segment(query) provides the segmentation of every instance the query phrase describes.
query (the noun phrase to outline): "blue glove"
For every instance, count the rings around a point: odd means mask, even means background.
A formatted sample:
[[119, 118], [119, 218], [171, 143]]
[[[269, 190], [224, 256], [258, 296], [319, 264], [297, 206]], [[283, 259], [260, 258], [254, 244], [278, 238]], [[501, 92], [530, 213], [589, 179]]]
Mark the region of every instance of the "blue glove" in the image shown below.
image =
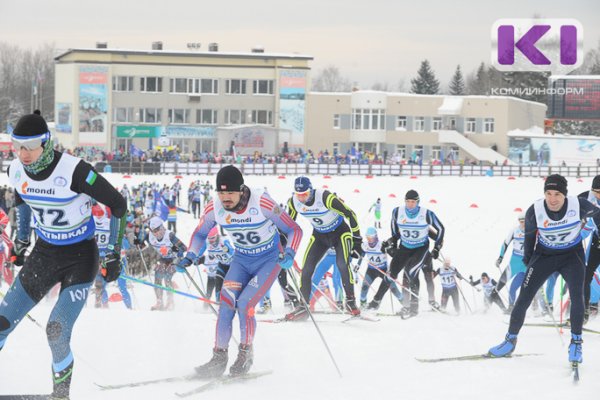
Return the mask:
[[280, 257], [279, 264], [281, 268], [286, 270], [291, 268], [293, 266], [295, 253], [292, 248], [286, 248], [284, 253], [280, 254]]
[[187, 267], [188, 267], [193, 264], [193, 262], [196, 257], [193, 253], [189, 252], [188, 253], [184, 258], [182, 258], [176, 266], [176, 271], [181, 273], [185, 273]]

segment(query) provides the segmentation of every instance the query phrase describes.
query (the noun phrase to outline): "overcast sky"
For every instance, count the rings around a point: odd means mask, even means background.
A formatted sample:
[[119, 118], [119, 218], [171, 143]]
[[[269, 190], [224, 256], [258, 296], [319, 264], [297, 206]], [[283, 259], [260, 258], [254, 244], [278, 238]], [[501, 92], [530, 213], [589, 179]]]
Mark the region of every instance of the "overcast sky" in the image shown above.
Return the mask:
[[376, 82], [385, 82], [395, 88], [401, 79], [405, 80], [407, 87], [423, 59], [427, 58], [445, 88], [457, 64], [461, 64], [463, 71], [470, 72], [482, 61], [489, 63], [491, 26], [495, 20], [502, 18], [528, 18], [537, 14], [545, 18], [575, 18], [583, 24], [585, 51], [597, 47], [600, 39], [600, 0], [481, 0], [477, 1], [411, 0], [307, 0], [292, 2], [277, 0], [217, 0], [213, 1], [191, 0], [97, 0], [0, 0], [0, 40], [26, 48], [35, 48], [42, 43], [52, 43], [58, 49], [95, 47], [96, 41], [107, 41], [110, 48], [133, 49], [149, 49], [152, 41], [163, 41], [164, 49], [187, 51], [187, 42], [200, 42], [205, 51], [209, 42], [218, 42], [221, 51], [247, 51], [255, 45], [262, 45], [267, 52], [301, 53], [313, 56], [313, 75], [327, 65], [336, 65], [345, 76], [367, 88]]

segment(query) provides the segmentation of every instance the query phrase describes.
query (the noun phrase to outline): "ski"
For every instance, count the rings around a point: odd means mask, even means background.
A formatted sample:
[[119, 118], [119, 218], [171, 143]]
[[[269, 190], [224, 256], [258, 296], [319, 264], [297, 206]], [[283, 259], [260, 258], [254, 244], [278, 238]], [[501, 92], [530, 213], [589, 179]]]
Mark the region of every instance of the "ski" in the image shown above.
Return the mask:
[[534, 356], [539, 356], [543, 354], [537, 353], [525, 353], [523, 354], [514, 354], [510, 356], [506, 357], [494, 357], [487, 354], [481, 354], [461, 356], [452, 357], [436, 358], [416, 358], [417, 361], [421, 362], [432, 363], [436, 362], [453, 361], [462, 361], [477, 360], [498, 359], [519, 357]]
[[0, 395], [0, 400], [47, 400], [51, 399], [51, 395], [49, 394], [46, 395], [42, 394], [16, 394], [14, 395]]
[[[551, 323], [525, 323], [522, 325], [526, 326], [541, 327], [548, 327], [555, 328], [553, 327], [565, 328], [570, 327], [570, 325], [566, 323], [559, 324], [555, 325]], [[600, 331], [591, 329], [584, 327], [583, 326], [582, 331], [590, 333], [599, 334], [600, 334]]]
[[257, 319], [257, 322], [272, 323], [277, 323], [290, 322], [284, 318], [286, 317], [281, 317], [283, 318], [271, 319]]
[[111, 390], [143, 386], [155, 384], [159, 383], [163, 383], [183, 381], [191, 380], [200, 379], [197, 374], [194, 373], [192, 374], [162, 378], [147, 380], [131, 382], [119, 384], [111, 384], [107, 385], [95, 383], [94, 384], [102, 390]]
[[360, 315], [352, 316], [348, 318], [341, 321], [342, 323], [346, 323], [355, 320], [362, 320], [370, 322], [378, 322], [381, 320], [377, 318], [374, 318], [361, 314]]
[[571, 364], [571, 368], [573, 376], [573, 382], [575, 383], [579, 382], [579, 363], [577, 362], [572, 362]]
[[183, 398], [208, 391], [217, 388], [222, 385], [231, 384], [245, 381], [258, 378], [264, 376], [272, 374], [273, 371], [270, 370], [266, 371], [256, 372], [252, 372], [242, 375], [226, 375], [212, 380], [196, 388], [186, 392], [178, 393], [180, 392], [175, 393], [176, 396]]

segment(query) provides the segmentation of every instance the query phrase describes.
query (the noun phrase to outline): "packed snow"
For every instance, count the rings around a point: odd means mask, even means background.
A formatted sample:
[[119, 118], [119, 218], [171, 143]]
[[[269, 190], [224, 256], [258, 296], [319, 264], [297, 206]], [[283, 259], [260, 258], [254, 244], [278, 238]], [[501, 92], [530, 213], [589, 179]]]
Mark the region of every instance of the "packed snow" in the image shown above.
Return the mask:
[[[484, 353], [502, 340], [506, 332], [508, 318], [495, 306], [483, 314], [483, 295], [462, 282], [460, 286], [474, 313], [469, 314], [461, 298], [463, 313], [459, 316], [450, 316], [431, 311], [427, 303], [427, 292], [422, 279], [420, 314], [411, 320], [381, 316], [379, 322], [355, 321], [341, 323], [347, 316], [314, 314], [344, 377], [339, 377], [311, 321], [277, 324], [258, 322], [255, 343], [254, 371], [272, 370], [273, 374], [251, 381], [224, 386], [191, 398], [216, 399], [246, 398], [277, 399], [443, 399], [567, 398], [592, 399], [600, 388], [597, 376], [600, 365], [600, 335], [584, 333], [583, 358], [580, 384], [573, 385], [567, 360], [568, 329], [560, 336], [554, 328], [523, 327], [515, 353], [539, 353], [543, 355], [522, 358], [434, 363], [420, 363], [415, 358], [441, 357]], [[131, 290], [135, 309], [129, 312], [122, 303], [110, 303], [109, 309], [96, 309], [91, 298], [75, 326], [72, 342], [75, 364], [71, 399], [173, 399], [175, 394], [199, 386], [202, 382], [178, 382], [109, 391], [100, 391], [93, 383], [117, 383], [188, 374], [211, 357], [216, 319], [199, 301], [177, 295], [175, 311], [169, 312], [149, 311], [155, 300], [153, 288], [134, 283]], [[504, 238], [517, 223], [517, 208], [525, 209], [543, 195], [543, 182], [541, 178], [472, 177], [440, 177], [434, 178], [335, 176], [330, 179], [314, 175], [313, 186], [320, 188], [325, 186], [343, 198], [357, 214], [363, 233], [374, 220], [368, 209], [380, 197], [383, 204], [381, 238], [388, 238], [391, 208], [403, 204], [404, 193], [410, 188], [419, 191], [422, 206], [432, 209], [447, 228], [443, 252], [464, 276], [477, 278], [484, 270], [497, 280], [501, 272], [494, 265]], [[8, 339], [0, 355], [0, 394], [51, 392], [51, 357], [44, 330], [25, 318]], [[284, 203], [293, 191], [293, 177], [246, 176], [249, 187], [266, 187], [276, 201]], [[116, 174], [105, 174], [116, 187], [136, 185], [144, 180], [172, 185], [175, 176], [134, 176], [126, 178]], [[198, 221], [185, 213], [178, 213], [177, 234], [186, 244]], [[285, 312], [281, 293], [276, 282], [272, 289], [273, 314], [257, 315], [258, 320], [283, 316]], [[29, 315], [44, 325], [53, 303], [44, 299]], [[569, 192], [574, 195], [588, 189], [592, 180], [569, 178]], [[214, 176], [183, 176], [181, 206], [186, 209], [185, 190], [193, 179], [214, 181]], [[305, 233], [297, 258], [299, 262], [311, 232], [308, 222], [300, 216], [299, 221]], [[197, 294], [181, 273], [175, 279], [180, 290]], [[380, 312], [392, 312], [392, 302], [388, 294], [382, 303]], [[233, 340], [230, 346], [230, 364], [238, 352]], [[600, 320], [590, 320], [588, 327], [600, 331]], [[530, 309], [528, 321], [542, 322]], [[440, 302], [441, 288], [436, 277], [436, 298]], [[234, 323], [234, 337], [239, 337], [237, 319]], [[117, 286], [110, 286], [109, 295], [118, 291]], [[317, 309], [328, 309], [327, 304], [321, 302]], [[200, 283], [197, 272], [192, 270], [194, 279]], [[7, 184], [7, 177], [2, 176], [0, 184]], [[394, 311], [401, 309], [395, 301]]]

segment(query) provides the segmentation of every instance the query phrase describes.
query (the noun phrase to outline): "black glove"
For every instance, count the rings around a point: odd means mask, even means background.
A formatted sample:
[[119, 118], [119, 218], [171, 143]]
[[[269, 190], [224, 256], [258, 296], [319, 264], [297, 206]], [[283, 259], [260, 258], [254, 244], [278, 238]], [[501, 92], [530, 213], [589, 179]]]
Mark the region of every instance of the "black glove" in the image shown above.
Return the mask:
[[182, 258], [176, 266], [176, 271], [181, 273], [185, 273], [187, 268], [193, 264], [196, 257], [194, 253], [189, 252], [186, 256]]
[[196, 258], [196, 260], [194, 261], [194, 265], [198, 265], [197, 266], [205, 263], [205, 256], [203, 256]]
[[397, 246], [397, 241], [396, 239], [392, 237], [382, 242], [381, 251], [386, 253], [392, 257], [396, 254]]
[[103, 277], [106, 282], [110, 282], [114, 281], [119, 277], [121, 270], [121, 260], [120, 251], [116, 251], [119, 249], [114, 249], [106, 254], [102, 263], [101, 269], [101, 273]]
[[28, 241], [24, 241], [20, 239], [16, 239], [13, 247], [11, 253], [11, 260], [15, 266], [23, 266], [25, 259], [25, 253], [31, 243]]
[[134, 245], [139, 246], [141, 245], [141, 243], [140, 239], [136, 236], [133, 241]]
[[431, 252], [431, 255], [433, 259], [438, 259], [439, 255], [439, 253], [440, 249], [436, 246]]
[[503, 257], [502, 256], [498, 257], [498, 258], [495, 263], [496, 267], [500, 269], [501, 261], [502, 263]]
[[353, 247], [351, 255], [354, 258], [361, 258], [365, 253], [362, 247], [362, 237], [358, 236], [353, 236]]

